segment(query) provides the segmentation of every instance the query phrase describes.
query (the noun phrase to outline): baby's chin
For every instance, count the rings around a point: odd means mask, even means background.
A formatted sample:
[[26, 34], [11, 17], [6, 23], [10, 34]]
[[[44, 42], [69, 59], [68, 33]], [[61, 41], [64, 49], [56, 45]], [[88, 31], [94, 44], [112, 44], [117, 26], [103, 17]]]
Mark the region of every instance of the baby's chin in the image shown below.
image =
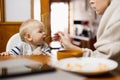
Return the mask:
[[43, 42], [38, 44], [37, 45], [37, 46], [41, 46], [45, 43]]

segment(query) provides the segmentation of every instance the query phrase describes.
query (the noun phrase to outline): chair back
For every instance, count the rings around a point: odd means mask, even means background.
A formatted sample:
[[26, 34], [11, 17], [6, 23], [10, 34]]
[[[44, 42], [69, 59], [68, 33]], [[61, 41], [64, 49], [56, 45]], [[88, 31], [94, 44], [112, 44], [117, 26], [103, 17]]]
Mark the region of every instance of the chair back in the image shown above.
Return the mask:
[[14, 49], [14, 46], [23, 41], [21, 39], [19, 33], [17, 33], [13, 35], [8, 41], [6, 47], [6, 52], [10, 51], [13, 47]]

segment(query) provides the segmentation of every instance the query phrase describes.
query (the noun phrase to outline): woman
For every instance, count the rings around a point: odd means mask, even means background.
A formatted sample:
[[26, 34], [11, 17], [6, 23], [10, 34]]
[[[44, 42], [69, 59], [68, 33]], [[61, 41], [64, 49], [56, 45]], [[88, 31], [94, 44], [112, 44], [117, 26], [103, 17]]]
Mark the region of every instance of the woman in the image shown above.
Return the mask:
[[54, 37], [53, 36], [53, 40], [59, 40], [66, 50], [67, 49], [82, 49], [84, 51], [83, 56], [88, 57], [97, 57], [106, 58], [119, 59], [116, 57], [120, 57], [120, 31], [119, 33], [120, 29], [120, 14], [119, 16], [120, 10], [120, 0], [91, 0], [89, 1], [92, 7], [96, 12], [97, 14], [101, 14], [103, 15], [100, 22], [97, 34], [97, 40], [95, 44], [94, 45], [96, 49], [95, 51], [90, 50], [92, 49], [84, 48], [80, 48], [72, 44], [70, 39], [68, 35], [69, 34], [65, 34], [61, 32], [56, 33]]

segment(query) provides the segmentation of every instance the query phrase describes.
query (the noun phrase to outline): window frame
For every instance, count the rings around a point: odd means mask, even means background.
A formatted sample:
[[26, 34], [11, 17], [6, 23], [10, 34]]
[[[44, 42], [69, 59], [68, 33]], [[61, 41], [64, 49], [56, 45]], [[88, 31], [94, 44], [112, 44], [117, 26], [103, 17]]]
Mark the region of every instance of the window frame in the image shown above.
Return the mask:
[[[6, 21], [5, 18], [6, 14], [5, 16], [5, 1], [4, 0], [0, 0], [0, 21], [1, 23], [12, 22], [20, 22], [18, 21]], [[34, 11], [33, 13], [34, 9], [34, 0], [30, 0], [30, 6], [31, 6], [30, 10], [31, 8], [30, 13], [31, 15], [30, 16], [32, 20], [34, 17]]]
[[5, 21], [4, 14], [4, 0], [0, 0], [0, 22], [4, 22]]

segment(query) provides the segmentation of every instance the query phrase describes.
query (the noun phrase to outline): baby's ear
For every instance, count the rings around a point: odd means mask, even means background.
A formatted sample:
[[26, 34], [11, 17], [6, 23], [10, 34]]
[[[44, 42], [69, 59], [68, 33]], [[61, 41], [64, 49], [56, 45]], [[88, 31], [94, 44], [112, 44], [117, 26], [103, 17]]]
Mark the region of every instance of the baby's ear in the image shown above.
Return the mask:
[[25, 36], [24, 36], [27, 41], [31, 41], [32, 39], [31, 35], [29, 34], [31, 33], [26, 33]]

